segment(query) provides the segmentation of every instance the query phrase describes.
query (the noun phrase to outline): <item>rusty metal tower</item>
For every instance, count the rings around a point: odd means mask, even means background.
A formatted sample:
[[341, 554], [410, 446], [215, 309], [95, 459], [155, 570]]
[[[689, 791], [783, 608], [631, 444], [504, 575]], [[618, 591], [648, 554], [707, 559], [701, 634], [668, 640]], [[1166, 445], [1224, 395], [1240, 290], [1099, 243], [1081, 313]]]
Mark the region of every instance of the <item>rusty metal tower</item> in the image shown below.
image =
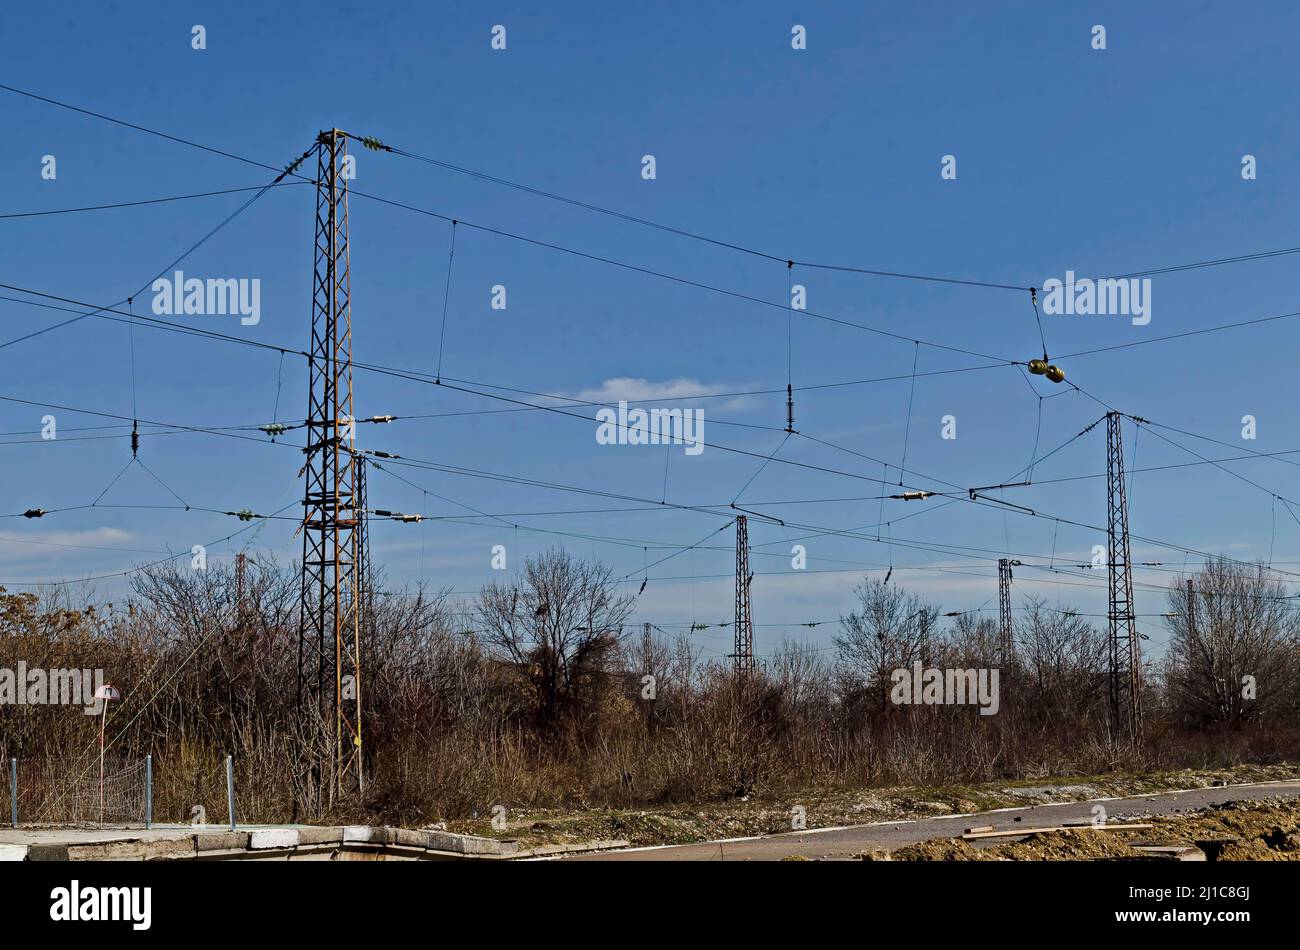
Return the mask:
[[1141, 652], [1134, 611], [1127, 501], [1122, 448], [1121, 413], [1113, 411], [1107, 413], [1108, 519], [1109, 632], [1108, 636], [1110, 724], [1113, 736], [1139, 741], [1142, 737], [1141, 687]]
[[750, 590], [752, 575], [749, 569], [749, 557], [747, 533], [747, 515], [738, 515], [736, 521], [735, 629], [735, 648], [734, 655], [735, 669], [738, 674], [746, 675], [753, 672], [755, 665], [753, 653], [753, 635]]
[[1015, 652], [1010, 590], [1012, 578], [1012, 565], [1020, 563], [1007, 558], [1000, 558], [998, 562], [999, 592], [999, 640], [998, 663], [1005, 670], [1012, 665]]
[[335, 129], [319, 133], [316, 150], [318, 162], [306, 456], [301, 583], [298, 697], [309, 739], [308, 764], [318, 809], [363, 791], [361, 715], [362, 681], [360, 644], [359, 519], [356, 490], [358, 459], [354, 452], [347, 184], [344, 173], [347, 160], [346, 134]]

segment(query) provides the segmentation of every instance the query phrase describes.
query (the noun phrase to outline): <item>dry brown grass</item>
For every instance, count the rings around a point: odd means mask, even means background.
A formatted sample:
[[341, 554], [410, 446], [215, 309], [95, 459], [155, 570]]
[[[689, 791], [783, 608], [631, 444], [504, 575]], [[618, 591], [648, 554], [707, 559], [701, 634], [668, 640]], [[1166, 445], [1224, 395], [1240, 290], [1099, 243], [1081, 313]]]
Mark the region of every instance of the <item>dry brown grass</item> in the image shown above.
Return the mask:
[[[124, 761], [154, 754], [156, 820], [188, 821], [196, 804], [219, 816], [225, 809], [224, 760], [235, 756], [238, 814], [247, 822], [370, 820], [416, 826], [440, 820], [469, 821], [502, 802], [513, 809], [669, 809], [682, 804], [715, 805], [723, 813], [743, 799], [773, 801], [879, 787], [944, 787], [1081, 775], [1300, 760], [1300, 734], [1289, 714], [1259, 721], [1189, 726], [1153, 684], [1148, 699], [1148, 742], [1138, 749], [1107, 737], [1103, 683], [1092, 667], [1095, 630], [1045, 619], [1034, 649], [1003, 683], [1008, 699], [997, 716], [980, 716], [974, 708], [882, 706], [877, 685], [817, 652], [794, 646], [781, 649], [760, 675], [738, 682], [727, 665], [701, 663], [689, 640], [656, 643], [647, 657], [634, 636], [615, 645], [593, 636], [571, 648], [586, 651], [579, 676], [561, 661], [535, 666], [529, 658], [548, 646], [526, 629], [509, 631], [508, 592], [493, 594], [497, 621], [515, 651], [508, 656], [464, 632], [475, 620], [443, 594], [380, 598], [365, 648], [367, 796], [343, 805], [315, 800], [303, 775], [302, 725], [296, 708], [297, 576], [273, 564], [250, 564], [244, 604], [236, 604], [234, 578], [217, 566], [203, 574], [166, 570], [141, 571], [129, 606], [74, 604], [0, 592], [0, 665], [103, 668], [125, 697], [108, 719], [111, 748]], [[77, 709], [0, 706], [0, 754], [81, 771], [94, 765], [98, 723]], [[935, 663], [981, 666], [989, 631], [973, 626], [923, 641]], [[652, 669], [659, 685], [653, 704], [641, 698], [640, 676]]]

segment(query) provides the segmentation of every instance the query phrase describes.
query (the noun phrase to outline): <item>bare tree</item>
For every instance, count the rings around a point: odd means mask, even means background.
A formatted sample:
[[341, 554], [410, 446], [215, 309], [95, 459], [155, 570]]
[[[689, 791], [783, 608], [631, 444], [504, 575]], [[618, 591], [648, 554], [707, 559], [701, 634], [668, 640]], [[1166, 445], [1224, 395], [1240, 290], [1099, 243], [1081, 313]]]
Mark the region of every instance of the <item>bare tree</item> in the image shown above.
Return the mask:
[[480, 590], [477, 611], [486, 645], [525, 674], [533, 689], [538, 725], [550, 731], [556, 728], [563, 716], [577, 714], [602, 687], [604, 675], [610, 672], [622, 640], [622, 626], [630, 613], [634, 597], [618, 592], [610, 569], [598, 562], [576, 559], [562, 550], [554, 549], [526, 561], [521, 579], [490, 584]]
[[1174, 713], [1189, 725], [1232, 724], [1261, 720], [1294, 707], [1298, 682], [1295, 650], [1300, 638], [1300, 624], [1284, 584], [1269, 577], [1263, 564], [1247, 565], [1221, 557], [1208, 561], [1203, 570], [1192, 577], [1193, 593], [1189, 601], [1185, 577], [1169, 593], [1171, 639], [1163, 672]]
[[854, 588], [860, 608], [840, 620], [842, 633], [834, 638], [842, 673], [850, 683], [878, 693], [880, 709], [886, 708], [893, 670], [910, 666], [916, 660], [928, 663], [937, 644], [934, 627], [940, 612], [938, 607], [898, 587], [872, 578]]
[[1017, 654], [1021, 672], [1020, 690], [1024, 699], [1024, 708], [1035, 710], [1035, 719], [1042, 728], [1080, 721], [1099, 709], [1105, 690], [1106, 639], [1104, 634], [1074, 610], [1062, 606], [1050, 607], [1043, 598], [1031, 597], [1024, 601], [1025, 611], [1018, 628]]
[[947, 657], [943, 664], [964, 667], [996, 667], [999, 661], [999, 631], [997, 622], [991, 617], [978, 615], [972, 612], [963, 612], [958, 614], [945, 640]]

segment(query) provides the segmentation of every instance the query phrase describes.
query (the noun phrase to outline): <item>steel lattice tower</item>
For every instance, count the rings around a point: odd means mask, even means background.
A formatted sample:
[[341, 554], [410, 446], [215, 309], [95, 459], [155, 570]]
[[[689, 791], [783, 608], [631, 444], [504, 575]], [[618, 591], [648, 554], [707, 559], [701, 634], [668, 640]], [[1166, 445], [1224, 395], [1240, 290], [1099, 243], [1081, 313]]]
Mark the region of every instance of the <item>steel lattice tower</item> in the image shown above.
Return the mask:
[[1120, 412], [1107, 412], [1108, 524], [1109, 634], [1108, 638], [1110, 722], [1113, 734], [1138, 741], [1142, 736], [1140, 649], [1134, 611], [1127, 501], [1124, 474]]
[[750, 586], [752, 579], [749, 569], [749, 556], [747, 534], [747, 515], [738, 515], [736, 521], [735, 629], [735, 647], [734, 656], [736, 673], [749, 674], [754, 670], [752, 617], [750, 599]]
[[304, 502], [298, 685], [299, 705], [313, 741], [308, 753], [319, 806], [362, 791], [360, 608], [358, 557], [357, 464], [354, 452], [347, 183], [342, 174], [347, 155], [346, 134], [336, 129], [319, 134], [312, 315]]
[[1012, 561], [1006, 558], [998, 559], [999, 595], [999, 665], [1005, 669], [1010, 667], [1014, 656], [1014, 640], [1010, 590], [1012, 577]]

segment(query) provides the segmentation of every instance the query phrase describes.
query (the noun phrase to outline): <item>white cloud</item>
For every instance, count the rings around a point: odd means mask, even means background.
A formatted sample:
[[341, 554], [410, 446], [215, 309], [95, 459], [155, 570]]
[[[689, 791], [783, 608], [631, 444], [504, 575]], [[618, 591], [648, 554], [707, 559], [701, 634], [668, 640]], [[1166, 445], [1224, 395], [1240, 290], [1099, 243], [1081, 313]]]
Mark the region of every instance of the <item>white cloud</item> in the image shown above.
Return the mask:
[[[607, 379], [598, 387], [581, 391], [574, 398], [581, 401], [613, 404], [621, 400], [633, 401], [678, 400], [684, 405], [689, 405], [703, 397], [752, 388], [748, 386], [721, 383], [709, 384], [694, 379], [682, 377], [660, 381], [653, 381], [643, 378], [617, 377]], [[754, 402], [750, 397], [740, 396], [721, 401], [721, 406], [726, 409], [746, 409]], [[709, 405], [719, 405], [713, 400], [709, 400]]]

